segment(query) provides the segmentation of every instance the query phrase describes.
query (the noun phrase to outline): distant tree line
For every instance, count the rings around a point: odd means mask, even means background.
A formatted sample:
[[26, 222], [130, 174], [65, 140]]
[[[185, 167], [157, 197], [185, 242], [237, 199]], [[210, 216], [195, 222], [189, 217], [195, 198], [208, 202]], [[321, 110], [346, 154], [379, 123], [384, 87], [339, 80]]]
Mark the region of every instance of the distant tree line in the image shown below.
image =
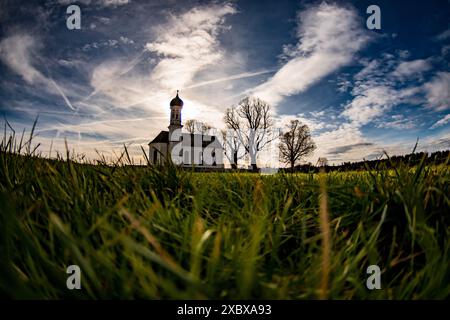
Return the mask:
[[[401, 163], [412, 166], [418, 165], [424, 158], [424, 164], [439, 164], [448, 163], [450, 158], [450, 149], [445, 151], [438, 151], [430, 154], [423, 152], [419, 152], [398, 156], [392, 156], [387, 158], [372, 160], [368, 160], [357, 162], [345, 162], [339, 165], [332, 165], [316, 166], [312, 164], [298, 165], [293, 168], [295, 172], [311, 173], [318, 172], [323, 168], [326, 172], [333, 171], [356, 171], [361, 170], [374, 169], [382, 167], [387, 169], [395, 167]], [[286, 168], [281, 170], [291, 171], [291, 169]]]

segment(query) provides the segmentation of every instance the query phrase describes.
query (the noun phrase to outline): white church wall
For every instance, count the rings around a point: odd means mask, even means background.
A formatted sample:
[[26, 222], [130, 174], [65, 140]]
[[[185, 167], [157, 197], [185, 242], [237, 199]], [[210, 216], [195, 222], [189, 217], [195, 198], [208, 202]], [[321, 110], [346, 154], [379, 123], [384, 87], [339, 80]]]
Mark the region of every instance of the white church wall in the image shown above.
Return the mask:
[[167, 144], [165, 143], [151, 143], [149, 147], [149, 157], [150, 163], [155, 164], [163, 164], [167, 158], [168, 151], [167, 148]]

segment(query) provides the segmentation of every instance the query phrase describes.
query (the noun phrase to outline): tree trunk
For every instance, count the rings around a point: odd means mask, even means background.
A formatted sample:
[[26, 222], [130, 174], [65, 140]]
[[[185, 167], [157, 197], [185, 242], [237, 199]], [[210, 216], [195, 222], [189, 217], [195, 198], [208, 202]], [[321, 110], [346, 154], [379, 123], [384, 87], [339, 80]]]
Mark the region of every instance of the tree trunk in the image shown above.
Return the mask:
[[291, 173], [294, 173], [295, 161], [291, 161]]
[[238, 156], [238, 152], [236, 151], [234, 151], [233, 154], [233, 162], [231, 166], [232, 166], [232, 169], [237, 169]]
[[253, 171], [257, 171], [258, 169], [256, 162], [256, 151], [255, 153], [252, 149], [250, 152], [250, 156], [252, 169]]

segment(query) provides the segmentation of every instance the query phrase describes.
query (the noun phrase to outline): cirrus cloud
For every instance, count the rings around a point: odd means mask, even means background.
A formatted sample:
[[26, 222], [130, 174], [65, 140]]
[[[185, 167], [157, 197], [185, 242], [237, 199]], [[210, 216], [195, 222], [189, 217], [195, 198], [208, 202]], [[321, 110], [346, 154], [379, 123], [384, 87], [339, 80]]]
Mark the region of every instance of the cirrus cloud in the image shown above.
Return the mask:
[[428, 107], [438, 111], [447, 110], [450, 106], [450, 72], [437, 72], [436, 76], [428, 83], [424, 84], [424, 88], [426, 92], [427, 104]]
[[322, 3], [299, 13], [297, 36], [299, 41], [295, 47], [285, 47], [284, 53], [289, 59], [276, 74], [264, 83], [252, 90], [255, 95], [274, 105], [279, 104], [286, 96], [290, 96], [303, 91], [319, 80], [351, 62], [355, 54], [370, 40], [370, 36], [363, 27], [355, 10], [349, 7], [345, 7], [334, 4]]

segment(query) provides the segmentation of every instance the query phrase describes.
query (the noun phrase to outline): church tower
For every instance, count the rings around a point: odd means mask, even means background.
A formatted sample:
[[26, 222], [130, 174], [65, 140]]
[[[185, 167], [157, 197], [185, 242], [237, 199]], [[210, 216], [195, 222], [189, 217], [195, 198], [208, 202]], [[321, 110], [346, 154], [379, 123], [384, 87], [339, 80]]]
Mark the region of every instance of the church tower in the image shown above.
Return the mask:
[[179, 93], [178, 89], [176, 97], [171, 100], [170, 105], [171, 112], [170, 117], [169, 133], [171, 134], [175, 129], [181, 129], [182, 127], [182, 122], [181, 113], [184, 102], [179, 98], [178, 92]]
[[[184, 102], [179, 98], [178, 91], [176, 97], [171, 100], [170, 105], [171, 112], [170, 117], [170, 123], [168, 127], [169, 131], [169, 136], [168, 153], [172, 154], [171, 153], [173, 149], [179, 142], [183, 138], [179, 135], [181, 135], [182, 122], [181, 113]], [[172, 141], [173, 132], [177, 130], [178, 137], [174, 136]], [[178, 155], [183, 157], [183, 154]]]

